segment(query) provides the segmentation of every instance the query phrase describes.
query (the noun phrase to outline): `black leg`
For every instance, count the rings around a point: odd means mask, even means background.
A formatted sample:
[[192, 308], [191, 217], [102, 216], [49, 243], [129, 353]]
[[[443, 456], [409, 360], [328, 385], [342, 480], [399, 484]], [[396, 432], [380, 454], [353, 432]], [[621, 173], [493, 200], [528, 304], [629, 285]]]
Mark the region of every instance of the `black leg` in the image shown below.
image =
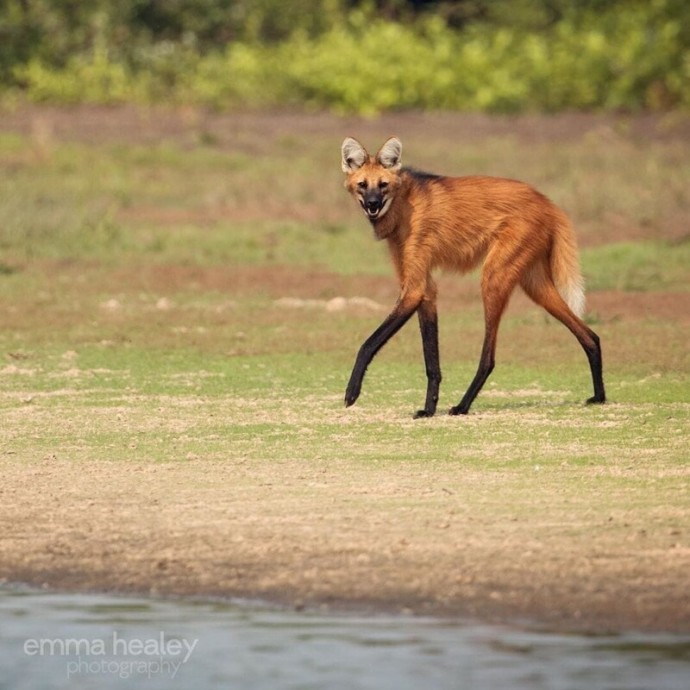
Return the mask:
[[471, 406], [487, 379], [493, 370], [495, 365], [495, 333], [491, 334], [487, 333], [484, 343], [478, 369], [472, 382], [458, 405], [453, 407], [449, 410], [449, 414], [454, 415], [464, 415], [468, 413]]
[[590, 366], [593, 381], [594, 395], [586, 401], [589, 404], [597, 404], [604, 403], [606, 400], [602, 369], [602, 357], [599, 337], [592, 330], [587, 328], [589, 334], [593, 345], [578, 338], [587, 356]]
[[422, 302], [418, 311], [419, 324], [421, 333], [427, 380], [427, 391], [425, 404], [423, 409], [416, 411], [414, 418], [432, 417], [435, 413], [439, 396], [439, 389], [442, 377], [441, 373], [438, 340], [438, 322], [435, 304], [426, 302]]
[[362, 382], [368, 366], [381, 347], [407, 322], [417, 309], [417, 303], [412, 307], [397, 307], [362, 345], [358, 353], [345, 394], [345, 405], [349, 407], [356, 401], [360, 394]]
[[599, 336], [583, 322], [581, 318], [574, 314], [558, 293], [555, 285], [551, 282], [544, 282], [540, 284], [529, 283], [523, 284], [526, 294], [567, 327], [575, 336], [586, 354], [590, 367], [594, 391], [594, 395], [587, 400], [587, 404], [605, 403], [606, 399], [602, 368], [602, 354]]
[[478, 369], [472, 382], [458, 405], [449, 410], [450, 415], [464, 415], [468, 413], [473, 402], [482, 388], [495, 366], [495, 356], [498, 330], [502, 314], [507, 304], [512, 287], [511, 283], [503, 282], [497, 288], [495, 281], [492, 285], [487, 278], [486, 265], [482, 285], [482, 291], [485, 310], [485, 334]]

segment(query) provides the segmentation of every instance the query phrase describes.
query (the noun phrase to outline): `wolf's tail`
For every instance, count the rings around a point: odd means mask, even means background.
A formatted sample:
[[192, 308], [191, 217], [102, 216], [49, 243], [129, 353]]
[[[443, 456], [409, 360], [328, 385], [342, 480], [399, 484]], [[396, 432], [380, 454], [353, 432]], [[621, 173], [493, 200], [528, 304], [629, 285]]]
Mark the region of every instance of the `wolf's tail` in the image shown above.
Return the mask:
[[570, 222], [564, 214], [559, 220], [554, 237], [550, 263], [551, 271], [556, 288], [569, 307], [578, 317], [582, 317], [585, 310], [585, 298], [584, 281], [580, 271], [576, 239]]

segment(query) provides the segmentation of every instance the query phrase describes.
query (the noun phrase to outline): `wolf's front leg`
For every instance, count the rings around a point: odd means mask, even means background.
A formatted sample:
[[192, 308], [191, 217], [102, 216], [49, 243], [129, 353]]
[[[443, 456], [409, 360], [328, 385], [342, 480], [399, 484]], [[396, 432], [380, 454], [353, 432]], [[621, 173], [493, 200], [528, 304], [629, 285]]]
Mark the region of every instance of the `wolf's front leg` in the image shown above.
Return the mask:
[[391, 337], [396, 334], [416, 311], [418, 304], [411, 306], [405, 306], [399, 303], [393, 311], [362, 345], [358, 353], [345, 394], [345, 405], [349, 407], [358, 399], [361, 391], [362, 382], [368, 366], [376, 354]]
[[414, 413], [414, 418], [432, 417], [435, 413], [439, 396], [439, 389], [442, 378], [440, 364], [438, 337], [438, 321], [435, 301], [423, 301], [418, 310], [419, 321], [427, 379], [427, 392], [424, 408]]

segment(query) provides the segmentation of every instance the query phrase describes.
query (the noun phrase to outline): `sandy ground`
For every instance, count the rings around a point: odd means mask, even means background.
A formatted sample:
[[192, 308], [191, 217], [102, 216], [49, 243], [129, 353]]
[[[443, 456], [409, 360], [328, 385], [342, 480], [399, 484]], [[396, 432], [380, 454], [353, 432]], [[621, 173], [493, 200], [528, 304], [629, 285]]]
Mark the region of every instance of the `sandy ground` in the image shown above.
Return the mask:
[[687, 631], [689, 627], [687, 587], [690, 550], [681, 529], [652, 529], [631, 510], [623, 514], [618, 509], [595, 518], [583, 511], [583, 529], [572, 521], [574, 508], [566, 498], [561, 506], [536, 492], [531, 516], [501, 508], [501, 490], [509, 481], [497, 473], [463, 471], [445, 479], [431, 468], [402, 466], [394, 472], [343, 462], [340, 466], [296, 461], [276, 463], [237, 459], [217, 463], [198, 459], [183, 463], [70, 462], [51, 457], [26, 465], [4, 456], [1, 509], [0, 574], [7, 580], [66, 590], [260, 598], [293, 607], [318, 607], [465, 616], [482, 620], [524, 622], [561, 630], [605, 631], [627, 629]]

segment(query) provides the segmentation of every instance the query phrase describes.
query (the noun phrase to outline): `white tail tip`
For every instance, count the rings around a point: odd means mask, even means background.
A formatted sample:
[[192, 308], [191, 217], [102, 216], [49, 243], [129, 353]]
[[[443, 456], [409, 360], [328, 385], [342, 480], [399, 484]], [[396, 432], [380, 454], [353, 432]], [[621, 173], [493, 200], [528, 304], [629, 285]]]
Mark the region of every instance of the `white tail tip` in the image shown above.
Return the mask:
[[559, 289], [559, 291], [573, 313], [580, 318], [582, 318], [585, 312], [585, 296], [584, 283], [581, 277], [575, 282], [570, 284]]

